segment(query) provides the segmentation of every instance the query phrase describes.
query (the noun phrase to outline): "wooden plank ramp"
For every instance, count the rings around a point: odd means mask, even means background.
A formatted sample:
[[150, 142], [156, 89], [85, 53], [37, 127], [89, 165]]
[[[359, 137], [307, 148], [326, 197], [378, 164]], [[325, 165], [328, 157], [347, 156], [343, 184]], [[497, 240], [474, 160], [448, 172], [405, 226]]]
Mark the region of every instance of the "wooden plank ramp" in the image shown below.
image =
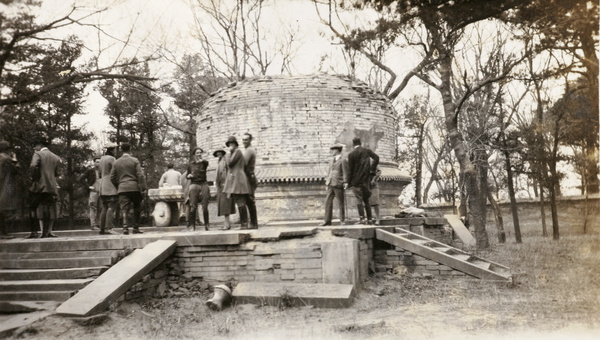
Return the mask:
[[470, 254], [464, 251], [411, 232], [401, 229], [397, 229], [398, 234], [391, 233], [377, 228], [376, 233], [377, 239], [401, 248], [470, 275], [485, 280], [496, 280], [511, 281], [510, 269], [504, 266], [478, 257]]
[[473, 248], [476, 246], [476, 241], [475, 239], [457, 215], [444, 215], [444, 217], [447, 221], [450, 226], [458, 237], [463, 243], [466, 247]]
[[136, 283], [174, 252], [177, 242], [172, 240], [159, 240], [146, 245], [144, 248], [135, 250], [129, 255], [114, 265], [95, 280], [82, 289], [74, 296], [65, 302], [56, 309], [56, 314], [75, 316], [89, 316], [106, 310], [110, 304], [127, 291], [130, 287]]

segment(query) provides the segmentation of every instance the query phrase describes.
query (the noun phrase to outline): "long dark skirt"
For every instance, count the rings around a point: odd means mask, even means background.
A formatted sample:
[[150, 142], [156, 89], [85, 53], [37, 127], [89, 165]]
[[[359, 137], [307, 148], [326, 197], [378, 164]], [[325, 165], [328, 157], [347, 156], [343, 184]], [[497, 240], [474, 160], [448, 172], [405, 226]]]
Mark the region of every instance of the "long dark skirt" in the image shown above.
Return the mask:
[[236, 213], [236, 209], [234, 200], [230, 197], [228, 198], [226, 193], [223, 193], [220, 189], [217, 193], [218, 216], [231, 215], [235, 214]]

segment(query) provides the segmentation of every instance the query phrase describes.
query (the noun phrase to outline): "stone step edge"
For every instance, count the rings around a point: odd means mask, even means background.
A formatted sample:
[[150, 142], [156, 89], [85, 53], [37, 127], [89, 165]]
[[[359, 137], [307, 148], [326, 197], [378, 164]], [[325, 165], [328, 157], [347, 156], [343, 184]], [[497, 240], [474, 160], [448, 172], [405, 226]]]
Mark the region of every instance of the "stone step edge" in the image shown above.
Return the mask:
[[350, 307], [354, 299], [355, 291], [353, 285], [349, 284], [302, 283], [272, 282], [241, 282], [234, 289], [232, 295], [237, 304], [242, 304], [249, 303], [261, 305], [268, 305], [292, 307], [300, 307], [309, 305], [319, 308], [345, 308]]

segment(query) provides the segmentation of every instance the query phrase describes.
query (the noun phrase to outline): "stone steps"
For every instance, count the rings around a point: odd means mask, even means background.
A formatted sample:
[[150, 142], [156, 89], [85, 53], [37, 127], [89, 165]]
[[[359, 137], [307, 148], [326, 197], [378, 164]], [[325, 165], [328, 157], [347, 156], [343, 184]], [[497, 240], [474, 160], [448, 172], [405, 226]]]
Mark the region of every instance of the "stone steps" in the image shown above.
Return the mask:
[[36, 239], [34, 240], [13, 240], [3, 243], [0, 252], [0, 313], [10, 313], [29, 312], [47, 309], [55, 309], [57, 305], [67, 300], [95, 279], [125, 255], [125, 250], [121, 249], [88, 248], [92, 242], [79, 241], [66, 239]]
[[[27, 253], [25, 252], [19, 253], [18, 257], [20, 260], [31, 259], [43, 259], [47, 258], [60, 259], [69, 258], [73, 256], [73, 251], [46, 251], [44, 252], [35, 252]], [[78, 257], [113, 257], [119, 255], [119, 252], [114, 250], [97, 250], [93, 251], [78, 251], [77, 253]], [[0, 253], [0, 260], [9, 260], [14, 259], [15, 255], [12, 253]]]
[[73, 254], [73, 257], [65, 258], [54, 258], [32, 259], [24, 259], [0, 260], [0, 268], [7, 269], [40, 269], [73, 268], [84, 268], [91, 267], [108, 266], [112, 265], [116, 260], [112, 257], [77, 257], [79, 254]]
[[16, 291], [6, 292], [4, 291], [0, 292], [0, 301], [56, 301], [60, 302], [68, 300], [75, 293], [73, 290], [59, 291], [54, 291], [40, 290], [38, 291]]
[[106, 266], [102, 266], [98, 267], [78, 268], [38, 269], [0, 269], [0, 281], [17, 280], [45, 280], [68, 279], [86, 278], [97, 277], [109, 267]]
[[22, 280], [0, 281], [0, 292], [36, 291], [60, 291], [77, 290], [82, 288], [93, 280], [91, 277], [86, 279], [65, 279], [43, 280]]

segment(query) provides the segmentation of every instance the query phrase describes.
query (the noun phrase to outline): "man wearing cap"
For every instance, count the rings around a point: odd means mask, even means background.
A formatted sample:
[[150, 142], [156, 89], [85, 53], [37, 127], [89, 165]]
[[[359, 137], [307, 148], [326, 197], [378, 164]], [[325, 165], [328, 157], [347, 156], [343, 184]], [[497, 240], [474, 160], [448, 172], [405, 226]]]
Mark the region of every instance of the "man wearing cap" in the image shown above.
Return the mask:
[[343, 144], [334, 144], [331, 148], [332, 154], [332, 158], [329, 164], [328, 173], [326, 180], [326, 187], [327, 191], [326, 195], [325, 214], [325, 219], [321, 226], [330, 226], [332, 220], [333, 204], [334, 198], [337, 198], [340, 221], [345, 225], [345, 193], [344, 184], [346, 184], [348, 179], [348, 165], [347, 160], [342, 157], [341, 153], [343, 149]]
[[[48, 237], [57, 237], [52, 233], [54, 222], [57, 216], [57, 206], [58, 186], [57, 181], [58, 171], [58, 167], [61, 162], [60, 158], [48, 149], [46, 140], [41, 138], [35, 142], [34, 150], [35, 149], [30, 166], [30, 170], [34, 175], [33, 182], [30, 188], [31, 200], [31, 206], [37, 206], [36, 215], [43, 238]], [[44, 224], [47, 219], [48, 223]]]
[[[357, 200], [357, 207], [361, 222], [365, 224], [370, 224], [374, 223], [372, 216], [371, 207], [369, 201], [371, 195], [370, 182], [374, 175], [379, 162], [379, 156], [371, 150], [362, 146], [361, 139], [356, 136], [353, 140], [354, 150], [348, 154], [348, 166], [349, 170], [348, 181], [348, 185], [352, 190]], [[365, 210], [366, 212], [366, 221], [365, 218]]]
[[16, 216], [16, 212], [19, 206], [18, 201], [16, 177], [19, 171], [19, 166], [16, 158], [9, 143], [5, 141], [0, 141], [0, 238], [5, 239], [10, 239], [15, 237], [8, 235], [8, 231], [13, 231], [13, 227]]
[[228, 172], [228, 167], [224, 156], [226, 155], [225, 151], [221, 149], [214, 151], [213, 156], [218, 158], [218, 162], [217, 167], [215, 184], [217, 189], [217, 212], [218, 216], [224, 216], [224, 225], [223, 230], [227, 230], [231, 228], [230, 217], [231, 214], [235, 214], [236, 210], [235, 208], [235, 204], [232, 198], [227, 196], [223, 191], [224, 185], [227, 178]]
[[93, 158], [93, 163], [92, 167], [86, 170], [80, 181], [89, 192], [89, 197], [88, 201], [90, 212], [90, 222], [92, 230], [97, 230], [99, 229], [101, 206], [99, 210], [100, 198], [100, 192], [101, 176], [99, 167], [101, 155], [95, 155]]
[[203, 160], [202, 157], [203, 150], [197, 146], [193, 151], [192, 156], [193, 157], [192, 161], [188, 164], [186, 177], [191, 181], [189, 188], [189, 209], [187, 221], [187, 227], [196, 230], [196, 214], [199, 202], [202, 206], [205, 230], [208, 230], [209, 224], [209, 214], [208, 207], [210, 196], [210, 190], [208, 185], [206, 173], [209, 164], [207, 160]]
[[242, 137], [242, 142], [245, 148], [243, 152], [245, 163], [245, 173], [246, 173], [250, 188], [250, 191], [248, 195], [247, 205], [250, 221], [249, 229], [258, 229], [257, 212], [255, 198], [255, 191], [257, 187], [258, 183], [255, 174], [256, 151], [255, 150], [251, 143], [253, 139], [252, 135], [246, 131]]
[[110, 175], [110, 180], [117, 189], [120, 207], [123, 220], [123, 234], [128, 236], [129, 232], [128, 226], [133, 226], [133, 234], [139, 234], [143, 233], [139, 228], [139, 222], [141, 211], [141, 203], [143, 199], [143, 194], [146, 190], [146, 184], [145, 177], [142, 171], [140, 163], [138, 159], [130, 155], [131, 146], [127, 143], [125, 143], [120, 146], [123, 153], [121, 157], [114, 162]]
[[111, 181], [110, 176], [115, 160], [115, 150], [118, 145], [111, 143], [106, 146], [105, 154], [100, 158], [98, 166], [101, 178], [100, 191], [99, 190], [101, 204], [100, 223], [100, 234], [104, 235], [109, 234], [115, 234], [112, 230], [115, 226], [118, 207], [118, 202], [117, 189]]
[[229, 149], [230, 153], [226, 155], [226, 163], [229, 169], [223, 192], [233, 199], [238, 208], [241, 224], [241, 229], [248, 229], [248, 214], [246, 204], [250, 190], [250, 186], [245, 171], [245, 160], [242, 153], [239, 149], [239, 145], [236, 138], [234, 136], [230, 136], [227, 140], [226, 145]]

